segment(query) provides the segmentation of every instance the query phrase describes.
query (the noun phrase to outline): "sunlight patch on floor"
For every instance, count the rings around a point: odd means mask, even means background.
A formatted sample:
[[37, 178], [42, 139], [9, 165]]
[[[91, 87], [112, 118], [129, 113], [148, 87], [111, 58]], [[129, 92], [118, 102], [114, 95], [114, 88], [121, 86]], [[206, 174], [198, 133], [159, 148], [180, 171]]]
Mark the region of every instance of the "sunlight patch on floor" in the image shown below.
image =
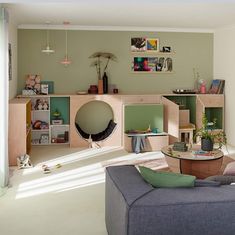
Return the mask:
[[81, 167], [77, 169], [70, 170], [60, 173], [54, 175], [50, 175], [34, 180], [28, 182], [22, 183], [19, 185], [17, 194], [16, 199], [42, 194], [50, 192], [54, 192], [60, 190], [64, 190], [68, 188], [86, 187], [92, 183], [104, 181], [104, 169], [100, 163], [96, 163], [85, 167]]
[[[105, 147], [97, 149], [89, 149], [78, 151], [78, 152], [66, 155], [50, 160], [39, 163], [33, 169], [25, 169], [22, 176], [23, 178], [32, 174], [36, 174], [37, 178], [19, 184], [15, 199], [18, 199], [40, 195], [47, 193], [59, 193], [84, 187], [88, 187], [97, 184], [104, 183], [105, 177], [105, 167], [112, 165], [117, 165], [124, 162], [128, 164], [130, 162], [151, 160], [163, 158], [163, 155], [159, 152], [149, 152], [137, 154], [133, 153], [128, 153], [123, 150], [123, 148], [117, 147]], [[43, 172], [42, 167], [43, 163], [52, 168], [51, 174], [38, 175], [38, 173]], [[58, 169], [53, 168], [56, 164], [60, 164], [63, 166]], [[80, 164], [84, 160], [88, 160], [88, 162], [84, 162], [82, 167]]]
[[58, 164], [64, 165], [69, 164], [83, 160], [85, 160], [91, 158], [97, 157], [100, 155], [111, 153], [114, 151], [120, 150], [124, 148], [121, 147], [105, 147], [101, 148], [97, 148], [99, 149], [93, 148], [83, 150], [70, 154], [65, 155], [51, 160], [45, 161], [42, 162], [36, 165], [32, 168], [27, 169], [23, 171], [23, 175], [26, 175], [31, 174], [42, 170], [42, 165], [47, 165], [48, 167], [52, 167]]

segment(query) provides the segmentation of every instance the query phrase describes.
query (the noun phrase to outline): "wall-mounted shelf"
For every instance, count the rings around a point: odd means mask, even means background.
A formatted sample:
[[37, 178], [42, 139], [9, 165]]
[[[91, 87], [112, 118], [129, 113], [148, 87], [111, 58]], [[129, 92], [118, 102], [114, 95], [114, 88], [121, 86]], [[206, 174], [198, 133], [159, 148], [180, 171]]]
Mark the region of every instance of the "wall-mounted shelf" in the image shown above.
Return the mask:
[[155, 57], [156, 55], [165, 56], [172, 56], [176, 54], [176, 53], [175, 51], [169, 52], [162, 52], [146, 51], [142, 51], [140, 52], [132, 52], [130, 53], [134, 56], [139, 56], [146, 55], [150, 57]]
[[172, 71], [133, 71], [130, 73], [139, 74], [173, 74], [176, 72]]

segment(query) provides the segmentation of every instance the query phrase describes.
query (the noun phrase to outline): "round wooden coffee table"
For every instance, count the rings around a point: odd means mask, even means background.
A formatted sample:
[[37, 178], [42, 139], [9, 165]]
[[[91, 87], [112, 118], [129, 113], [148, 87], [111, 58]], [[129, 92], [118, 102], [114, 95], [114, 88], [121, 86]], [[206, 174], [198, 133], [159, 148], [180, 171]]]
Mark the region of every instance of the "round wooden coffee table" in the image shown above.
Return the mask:
[[188, 151], [184, 152], [174, 151], [173, 149], [173, 145], [169, 145], [169, 146], [164, 147], [160, 150], [165, 156], [167, 162], [171, 171], [179, 173], [188, 174], [193, 175], [200, 179], [203, 179], [209, 176], [216, 175], [218, 174], [222, 165], [223, 159], [223, 152], [219, 150], [214, 150], [203, 155], [197, 155], [193, 152], [201, 149], [199, 145], [193, 145], [192, 149]]

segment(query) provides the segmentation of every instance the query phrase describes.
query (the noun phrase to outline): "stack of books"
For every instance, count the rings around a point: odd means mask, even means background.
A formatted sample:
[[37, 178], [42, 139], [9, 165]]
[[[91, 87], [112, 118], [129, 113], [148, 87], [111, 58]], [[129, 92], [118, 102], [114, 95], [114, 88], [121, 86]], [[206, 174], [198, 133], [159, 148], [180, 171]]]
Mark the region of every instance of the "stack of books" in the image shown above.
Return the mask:
[[186, 152], [188, 149], [185, 142], [175, 142], [173, 146], [173, 150], [175, 151]]
[[212, 156], [212, 153], [208, 151], [198, 150], [194, 151], [192, 151], [192, 154], [196, 156]]
[[225, 82], [225, 80], [219, 79], [216, 79], [212, 80], [212, 82], [210, 88], [208, 92], [210, 94], [223, 94], [224, 90]]

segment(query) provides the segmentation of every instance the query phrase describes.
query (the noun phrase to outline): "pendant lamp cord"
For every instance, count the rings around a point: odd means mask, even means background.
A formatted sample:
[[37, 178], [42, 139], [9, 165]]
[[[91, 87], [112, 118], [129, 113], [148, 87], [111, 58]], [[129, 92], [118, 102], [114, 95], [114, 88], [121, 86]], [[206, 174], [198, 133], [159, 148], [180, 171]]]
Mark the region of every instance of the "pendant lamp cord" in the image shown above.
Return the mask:
[[67, 49], [67, 29], [66, 31], [66, 59], [68, 54]]
[[47, 47], [49, 47], [49, 29], [47, 29]]

